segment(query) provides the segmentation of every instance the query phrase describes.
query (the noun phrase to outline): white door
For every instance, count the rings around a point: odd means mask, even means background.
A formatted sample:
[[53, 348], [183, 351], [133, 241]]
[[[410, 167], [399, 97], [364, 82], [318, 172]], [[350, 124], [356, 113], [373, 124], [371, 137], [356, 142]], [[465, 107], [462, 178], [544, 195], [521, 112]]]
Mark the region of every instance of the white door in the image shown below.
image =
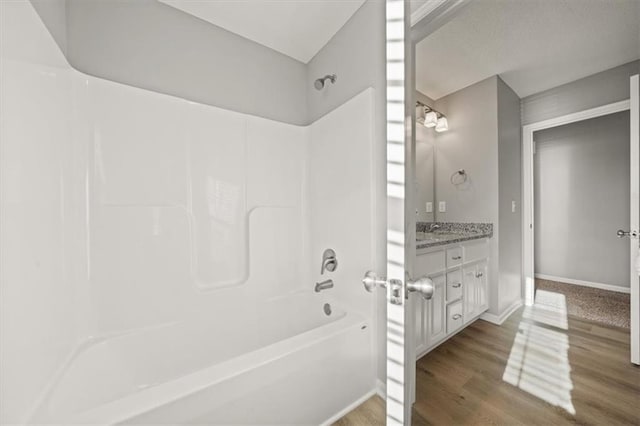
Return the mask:
[[412, 69], [409, 34], [409, 3], [402, 0], [386, 0], [386, 38], [387, 114], [386, 125], [387, 147], [387, 261], [386, 274], [367, 271], [363, 280], [366, 289], [371, 292], [376, 288], [384, 288], [386, 292], [387, 325], [386, 330], [386, 425], [411, 425], [411, 407], [415, 398], [415, 321], [413, 313], [416, 303], [408, 303], [409, 292], [417, 292], [429, 299], [433, 293], [433, 282], [426, 276], [413, 282], [410, 278], [412, 260], [415, 256], [415, 218], [412, 213], [413, 209], [412, 167], [407, 167], [414, 159], [411, 141], [414, 126], [412, 116], [414, 112], [412, 86], [406, 79]]
[[640, 109], [639, 100], [640, 96], [639, 75], [633, 75], [630, 81], [630, 225], [629, 232], [631, 264], [630, 271], [631, 321], [631, 362], [640, 365], [640, 254], [638, 233], [640, 229], [640, 198], [639, 194], [640, 180], [640, 141]]

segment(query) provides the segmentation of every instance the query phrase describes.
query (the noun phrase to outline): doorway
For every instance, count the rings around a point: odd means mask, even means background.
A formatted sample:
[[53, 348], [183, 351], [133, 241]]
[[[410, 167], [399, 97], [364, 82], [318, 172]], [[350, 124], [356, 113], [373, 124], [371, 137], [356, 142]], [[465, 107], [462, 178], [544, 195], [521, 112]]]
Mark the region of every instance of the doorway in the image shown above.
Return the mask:
[[[637, 139], [634, 135], [634, 123], [637, 119], [637, 110], [627, 100], [523, 126], [523, 267], [525, 304], [534, 305], [536, 286], [546, 289], [564, 289], [573, 302], [574, 314], [585, 309], [594, 320], [619, 321], [608, 316], [607, 312], [625, 304], [624, 296], [618, 303], [600, 292], [614, 290], [620, 293], [630, 293], [631, 361], [638, 364], [638, 325], [633, 313], [638, 309], [637, 297], [638, 275], [633, 266], [637, 253], [637, 241], [622, 245], [613, 238], [609, 239], [596, 237], [607, 228], [606, 217], [613, 209], [607, 207], [606, 201], [598, 198], [596, 189], [602, 188], [607, 196], [612, 196], [611, 190], [606, 189], [609, 180], [617, 173], [627, 179], [623, 195], [626, 206], [614, 209], [619, 213], [615, 227], [637, 229], [638, 211], [637, 188], [638, 172]], [[602, 146], [590, 150], [587, 145], [580, 146], [570, 143], [569, 133], [580, 127], [590, 135], [586, 139], [594, 139], [593, 127], [608, 121], [624, 120], [629, 117], [626, 125], [630, 130], [630, 137], [623, 136], [629, 146], [619, 154], [631, 160], [621, 168], [619, 157], [610, 169], [615, 171], [595, 180], [599, 170], [594, 166], [611, 157], [613, 149], [595, 154]], [[579, 163], [584, 154], [593, 155], [593, 164], [584, 169], [585, 165]], [[602, 312], [597, 313], [592, 300], [609, 299], [599, 306]], [[591, 289], [580, 291], [566, 287], [573, 283]], [[564, 139], [563, 146], [550, 145], [554, 138]], [[578, 146], [582, 155], [572, 155], [568, 152]], [[591, 200], [583, 205], [582, 191]], [[618, 285], [604, 282], [614, 276]], [[591, 189], [577, 183], [588, 184], [591, 178]], [[598, 278], [587, 279], [584, 274], [590, 274]], [[545, 173], [544, 177], [536, 176], [536, 171]], [[555, 244], [548, 242], [554, 237]], [[617, 256], [607, 260], [608, 255]], [[580, 212], [571, 212], [577, 207]], [[546, 156], [549, 160], [542, 165]], [[613, 192], [620, 191], [619, 186]]]

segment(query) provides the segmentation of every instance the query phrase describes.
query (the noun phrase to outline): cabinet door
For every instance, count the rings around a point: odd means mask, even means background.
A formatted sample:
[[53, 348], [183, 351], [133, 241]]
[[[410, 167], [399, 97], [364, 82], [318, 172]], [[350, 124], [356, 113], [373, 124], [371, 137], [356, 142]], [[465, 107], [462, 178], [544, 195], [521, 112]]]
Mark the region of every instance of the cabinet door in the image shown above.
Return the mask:
[[487, 261], [483, 261], [478, 264], [476, 268], [477, 270], [476, 276], [477, 286], [476, 292], [477, 296], [476, 305], [476, 316], [488, 309], [488, 265]]
[[426, 302], [427, 314], [428, 318], [427, 322], [426, 345], [431, 346], [444, 338], [446, 334], [445, 309], [445, 302], [446, 280], [444, 274], [432, 278], [434, 286], [434, 293], [432, 298]]
[[465, 324], [469, 322], [474, 316], [476, 309], [478, 295], [477, 290], [477, 270], [475, 265], [468, 266], [463, 269], [463, 319]]

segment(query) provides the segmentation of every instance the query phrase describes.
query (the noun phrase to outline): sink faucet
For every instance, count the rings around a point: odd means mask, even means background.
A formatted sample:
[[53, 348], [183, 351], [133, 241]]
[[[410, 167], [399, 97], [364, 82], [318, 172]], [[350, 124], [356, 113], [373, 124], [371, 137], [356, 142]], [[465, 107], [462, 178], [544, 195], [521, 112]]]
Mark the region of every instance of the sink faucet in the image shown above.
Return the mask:
[[332, 288], [334, 285], [333, 281], [330, 279], [315, 284], [315, 292], [318, 292]]
[[439, 225], [436, 223], [432, 223], [429, 225], [429, 229], [428, 232], [433, 232], [435, 230], [440, 229], [440, 225]]

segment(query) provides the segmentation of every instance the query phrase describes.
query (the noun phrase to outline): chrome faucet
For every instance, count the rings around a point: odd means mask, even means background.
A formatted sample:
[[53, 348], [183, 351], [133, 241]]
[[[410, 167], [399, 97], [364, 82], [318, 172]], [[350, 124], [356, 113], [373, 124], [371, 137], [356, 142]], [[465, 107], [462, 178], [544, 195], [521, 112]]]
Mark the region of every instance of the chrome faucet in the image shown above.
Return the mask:
[[428, 232], [430, 233], [434, 231], [435, 230], [440, 229], [440, 225], [439, 225], [436, 223], [431, 223], [429, 227], [429, 228]]
[[337, 266], [337, 260], [335, 251], [331, 249], [326, 249], [323, 253], [322, 259], [321, 270], [321, 276], [325, 270], [332, 272], [336, 270]]
[[334, 282], [330, 279], [315, 284], [315, 292], [319, 292], [323, 290], [326, 290], [334, 287]]

